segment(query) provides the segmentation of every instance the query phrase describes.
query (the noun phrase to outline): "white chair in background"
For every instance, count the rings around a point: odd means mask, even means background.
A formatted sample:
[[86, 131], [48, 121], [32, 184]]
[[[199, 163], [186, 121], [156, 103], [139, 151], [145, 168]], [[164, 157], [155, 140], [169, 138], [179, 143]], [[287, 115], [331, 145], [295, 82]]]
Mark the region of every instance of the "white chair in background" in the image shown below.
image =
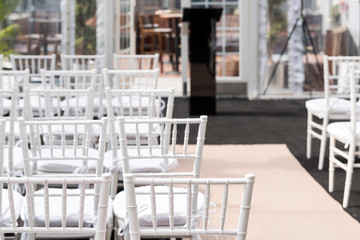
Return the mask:
[[[47, 120], [93, 120], [93, 92], [92, 88], [82, 89], [64, 89], [60, 88], [58, 89], [43, 89], [31, 90], [25, 89], [24, 98], [24, 103], [28, 119]], [[73, 130], [64, 130], [70, 133]]]
[[3, 64], [2, 66], [3, 62], [3, 56], [4, 55], [0, 54], [0, 70], [4, 69], [3, 68]]
[[29, 85], [30, 72], [28, 68], [24, 70], [16, 71], [9, 71], [5, 70], [5, 71], [0, 70], [0, 89], [2, 89], [7, 90], [16, 88], [20, 92], [22, 91], [24, 87], [28, 87]]
[[[327, 127], [327, 131], [330, 137], [329, 170], [329, 191], [333, 193], [334, 187], [334, 175], [335, 167], [339, 167], [346, 171], [345, 187], [344, 188], [343, 207], [347, 208], [348, 206], [351, 189], [353, 170], [355, 168], [360, 168], [360, 164], [355, 162], [355, 157], [360, 155], [356, 148], [360, 146], [360, 137], [359, 132], [360, 126], [359, 121], [359, 107], [357, 101], [359, 100], [360, 96], [359, 92], [360, 88], [359, 80], [360, 76], [360, 72], [356, 71], [356, 76], [353, 69], [351, 69], [349, 74], [350, 84], [351, 108], [351, 116], [350, 121], [346, 121], [330, 123]], [[339, 143], [346, 145], [343, 148], [336, 144]], [[345, 158], [345, 162], [341, 160]]]
[[103, 71], [103, 76], [105, 88], [118, 89], [156, 89], [158, 83], [159, 69], [153, 70], [109, 70], [105, 68]]
[[61, 54], [61, 60], [62, 70], [88, 70], [97, 69], [97, 72], [100, 73], [104, 66], [104, 55], [71, 55]]
[[157, 68], [158, 68], [159, 58], [159, 54], [157, 53], [155, 54], [139, 54], [133, 55], [117, 54], [113, 54], [113, 66], [115, 70], [153, 70]]
[[[101, 118], [103, 114], [105, 104], [105, 100], [103, 97], [103, 91], [102, 84], [98, 77], [96, 68], [91, 70], [73, 70], [51, 71], [41, 71], [42, 79], [42, 84], [44, 89], [60, 89], [58, 88], [67, 89], [74, 89], [72, 90], [92, 88], [94, 93], [93, 104], [94, 116]], [[87, 107], [87, 100], [85, 99], [78, 103], [83, 103], [82, 107], [85, 108]]]
[[[246, 240], [248, 221], [250, 212], [252, 195], [255, 176], [251, 174], [247, 174], [244, 178], [199, 178], [195, 179], [191, 178], [137, 178], [130, 174], [125, 174], [124, 180], [125, 192], [122, 196], [126, 204], [129, 228], [130, 240], [140, 240], [141, 237], [161, 238], [166, 237], [193, 237], [197, 235], [229, 235], [236, 236], [236, 240]], [[213, 192], [218, 195], [222, 193], [222, 205], [218, 207], [221, 212], [217, 217], [213, 217], [211, 203]], [[195, 194], [194, 193], [194, 188], [204, 189], [206, 194]], [[228, 203], [235, 199], [239, 200], [236, 208]], [[233, 217], [234, 210], [239, 212], [237, 218], [229, 220], [229, 215]], [[242, 192], [242, 200], [240, 200], [241, 190], [236, 185], [244, 185]], [[139, 185], [146, 185], [142, 187], [134, 187]], [[212, 190], [217, 187], [216, 191]], [[203, 199], [199, 196], [203, 195]]]
[[[324, 57], [324, 98], [313, 99], [306, 101], [306, 106], [308, 114], [307, 125], [307, 146], [306, 155], [308, 159], [311, 158], [312, 137], [320, 140], [319, 162], [318, 165], [319, 170], [323, 169], [323, 166], [326, 148], [327, 134], [326, 129], [330, 120], [346, 120], [350, 118], [350, 106], [349, 95], [350, 93], [349, 88], [348, 73], [350, 68], [355, 67], [360, 68], [360, 57], [325, 56]], [[314, 117], [320, 119], [321, 123], [315, 120]]]
[[[100, 120], [75, 120], [29, 121], [19, 120], [21, 133], [22, 149], [23, 150], [25, 174], [26, 176], [41, 175], [50, 175], [57, 174], [74, 176], [79, 175], [101, 176], [103, 169], [103, 162], [105, 147], [105, 137], [107, 125], [107, 118]], [[93, 128], [100, 129], [99, 137], [95, 137], [93, 133]]]
[[32, 83], [40, 83], [41, 81], [41, 76], [40, 71], [41, 69], [50, 70], [55, 70], [56, 64], [56, 56], [55, 54], [49, 55], [16, 55], [12, 54], [11, 53], [10, 58], [12, 65], [13, 70], [22, 70], [29, 69], [30, 71], [30, 78], [29, 82]]
[[[17, 221], [19, 218], [24, 198], [19, 192], [12, 190], [17, 188], [14, 186], [7, 186], [6, 190], [3, 185], [7, 183], [0, 180], [0, 211], [1, 217], [0, 221], [1, 229], [8, 227], [14, 226], [18, 225]], [[6, 158], [5, 151], [6, 146], [5, 145], [6, 140], [5, 137], [5, 132], [6, 120], [0, 119], [0, 179], [7, 179], [8, 175], [6, 178], [4, 172], [5, 171], [4, 166], [7, 160]], [[4, 233], [0, 231], [0, 238], [5, 240]]]
[[[9, 222], [2, 222], [2, 226], [0, 229], [0, 234], [9, 233], [19, 234], [20, 233], [26, 234], [27, 239], [35, 239], [35, 237], [51, 238], [82, 237], [93, 237], [98, 240], [104, 240], [106, 236], [106, 224], [110, 205], [108, 202], [110, 176], [105, 174], [101, 177], [85, 177], [81, 178], [71, 177], [30, 177], [14, 178], [0, 177], [0, 187], [7, 183], [8, 189], [12, 189], [15, 185], [20, 184], [24, 185], [26, 192], [26, 197], [24, 200], [21, 216], [24, 222], [23, 226], [18, 225], [16, 221], [18, 213], [16, 209], [16, 195], [8, 194], [4, 194], [0, 196], [4, 202], [10, 203], [8, 208], [2, 208], [1, 216], [9, 216]], [[78, 185], [79, 189], [68, 189], [72, 185]], [[88, 189], [87, 185], [94, 185], [96, 189]], [[52, 188], [53, 185], [60, 186], [60, 188]], [[41, 189], [35, 191], [35, 185]]]

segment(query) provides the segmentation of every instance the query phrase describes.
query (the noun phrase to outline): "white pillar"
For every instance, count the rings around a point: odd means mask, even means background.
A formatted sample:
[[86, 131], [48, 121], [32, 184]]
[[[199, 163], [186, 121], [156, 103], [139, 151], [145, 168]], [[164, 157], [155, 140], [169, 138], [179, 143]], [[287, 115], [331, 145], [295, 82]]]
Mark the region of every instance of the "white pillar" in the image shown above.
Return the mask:
[[97, 42], [97, 54], [105, 54], [105, 61], [104, 66], [111, 69], [112, 67], [112, 57], [115, 49], [114, 42], [114, 0], [97, 0], [97, 13], [96, 11], [97, 19], [97, 26], [96, 30]]
[[242, 39], [241, 48], [241, 66], [242, 76], [244, 80], [247, 84], [247, 96], [251, 99], [256, 97], [260, 95], [259, 88], [259, 73], [258, 38], [258, 0], [242, 0], [241, 3], [241, 33], [241, 41]]
[[61, 53], [64, 54], [75, 54], [75, 22], [75, 18], [76, 0], [61, 0], [61, 18], [62, 24], [61, 31], [62, 35], [61, 42]]
[[[288, 60], [289, 58], [288, 67], [288, 76], [289, 88], [295, 93], [303, 93], [303, 87], [305, 79], [304, 64], [302, 58], [304, 49], [302, 40], [303, 36], [302, 25], [302, 19], [299, 19], [296, 25], [296, 28], [293, 33], [288, 43]], [[288, 0], [287, 4], [288, 8], [288, 15], [287, 13], [288, 21], [288, 34], [290, 34], [298, 17], [300, 16], [300, 8], [301, 3], [297, 0]]]
[[[188, 44], [189, 42], [188, 29], [189, 23], [187, 22], [182, 22], [181, 35], [181, 64], [182, 68], [181, 73], [183, 85], [183, 96], [187, 96], [188, 95], [187, 90], [189, 84], [188, 75], [188, 70], [189, 66], [188, 63], [189, 59], [188, 58], [189, 48]], [[181, 9], [186, 8], [191, 8], [191, 0], [182, 0], [181, 3]]]

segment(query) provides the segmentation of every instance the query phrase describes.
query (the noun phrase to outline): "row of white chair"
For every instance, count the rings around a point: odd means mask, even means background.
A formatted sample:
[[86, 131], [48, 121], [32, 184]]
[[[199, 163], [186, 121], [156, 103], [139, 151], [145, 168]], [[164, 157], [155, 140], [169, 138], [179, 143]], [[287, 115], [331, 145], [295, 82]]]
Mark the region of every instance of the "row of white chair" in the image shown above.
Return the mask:
[[[326, 149], [326, 144], [328, 136], [330, 136], [329, 171], [329, 191], [332, 192], [334, 187], [334, 166], [341, 167], [347, 172], [345, 184], [343, 204], [344, 209], [348, 206], [353, 168], [359, 165], [354, 163], [356, 153], [356, 124], [357, 100], [360, 97], [357, 95], [358, 89], [358, 76], [355, 76], [354, 69], [359, 69], [360, 65], [360, 57], [356, 56], [352, 57], [346, 56], [324, 56], [324, 98], [313, 99], [306, 101], [306, 106], [308, 114], [307, 127], [307, 149], [306, 154], [307, 158], [311, 158], [312, 137], [320, 139], [319, 170], [323, 168]], [[336, 147], [336, 140], [350, 146], [349, 150]], [[339, 160], [338, 156], [344, 157], [346, 161], [345, 163]], [[338, 122], [339, 120], [348, 121], [351, 119], [352, 125], [348, 122]], [[329, 122], [334, 120], [334, 124]]]

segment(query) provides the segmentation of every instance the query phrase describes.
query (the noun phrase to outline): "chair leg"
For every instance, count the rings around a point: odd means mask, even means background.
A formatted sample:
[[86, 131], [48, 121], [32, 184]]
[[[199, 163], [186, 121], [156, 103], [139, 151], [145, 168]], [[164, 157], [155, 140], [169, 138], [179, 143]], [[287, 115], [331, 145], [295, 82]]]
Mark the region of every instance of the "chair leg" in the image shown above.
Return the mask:
[[325, 153], [326, 149], [327, 135], [328, 117], [324, 117], [322, 127], [321, 139], [320, 148], [319, 158], [318, 169], [321, 170], [323, 169]]
[[343, 203], [343, 207], [347, 209], [348, 205], [350, 194], [352, 182], [353, 168], [354, 161], [355, 157], [355, 146], [354, 144], [350, 144], [349, 155], [350, 155], [350, 159], [348, 159], [347, 167], [346, 171], [346, 175], [344, 192]]
[[311, 146], [312, 142], [311, 129], [312, 131], [311, 123], [313, 118], [311, 113], [308, 110], [307, 127], [307, 140], [306, 155], [307, 159], [310, 159], [311, 157]]
[[329, 191], [329, 192], [333, 192], [334, 190], [334, 174], [335, 168], [333, 160], [335, 157], [334, 150], [335, 144], [335, 140], [333, 136], [330, 136], [329, 156]]

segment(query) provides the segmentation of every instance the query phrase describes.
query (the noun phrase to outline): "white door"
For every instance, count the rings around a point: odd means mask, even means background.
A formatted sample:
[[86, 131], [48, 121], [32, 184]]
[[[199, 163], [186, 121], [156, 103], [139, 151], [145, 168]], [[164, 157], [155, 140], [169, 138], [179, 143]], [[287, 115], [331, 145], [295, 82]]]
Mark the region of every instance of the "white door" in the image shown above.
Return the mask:
[[115, 0], [116, 7], [115, 5], [116, 10], [115, 17], [116, 21], [115, 28], [115, 49], [117, 53], [128, 54], [135, 54], [136, 35], [135, 30], [135, 10], [136, 0]]

